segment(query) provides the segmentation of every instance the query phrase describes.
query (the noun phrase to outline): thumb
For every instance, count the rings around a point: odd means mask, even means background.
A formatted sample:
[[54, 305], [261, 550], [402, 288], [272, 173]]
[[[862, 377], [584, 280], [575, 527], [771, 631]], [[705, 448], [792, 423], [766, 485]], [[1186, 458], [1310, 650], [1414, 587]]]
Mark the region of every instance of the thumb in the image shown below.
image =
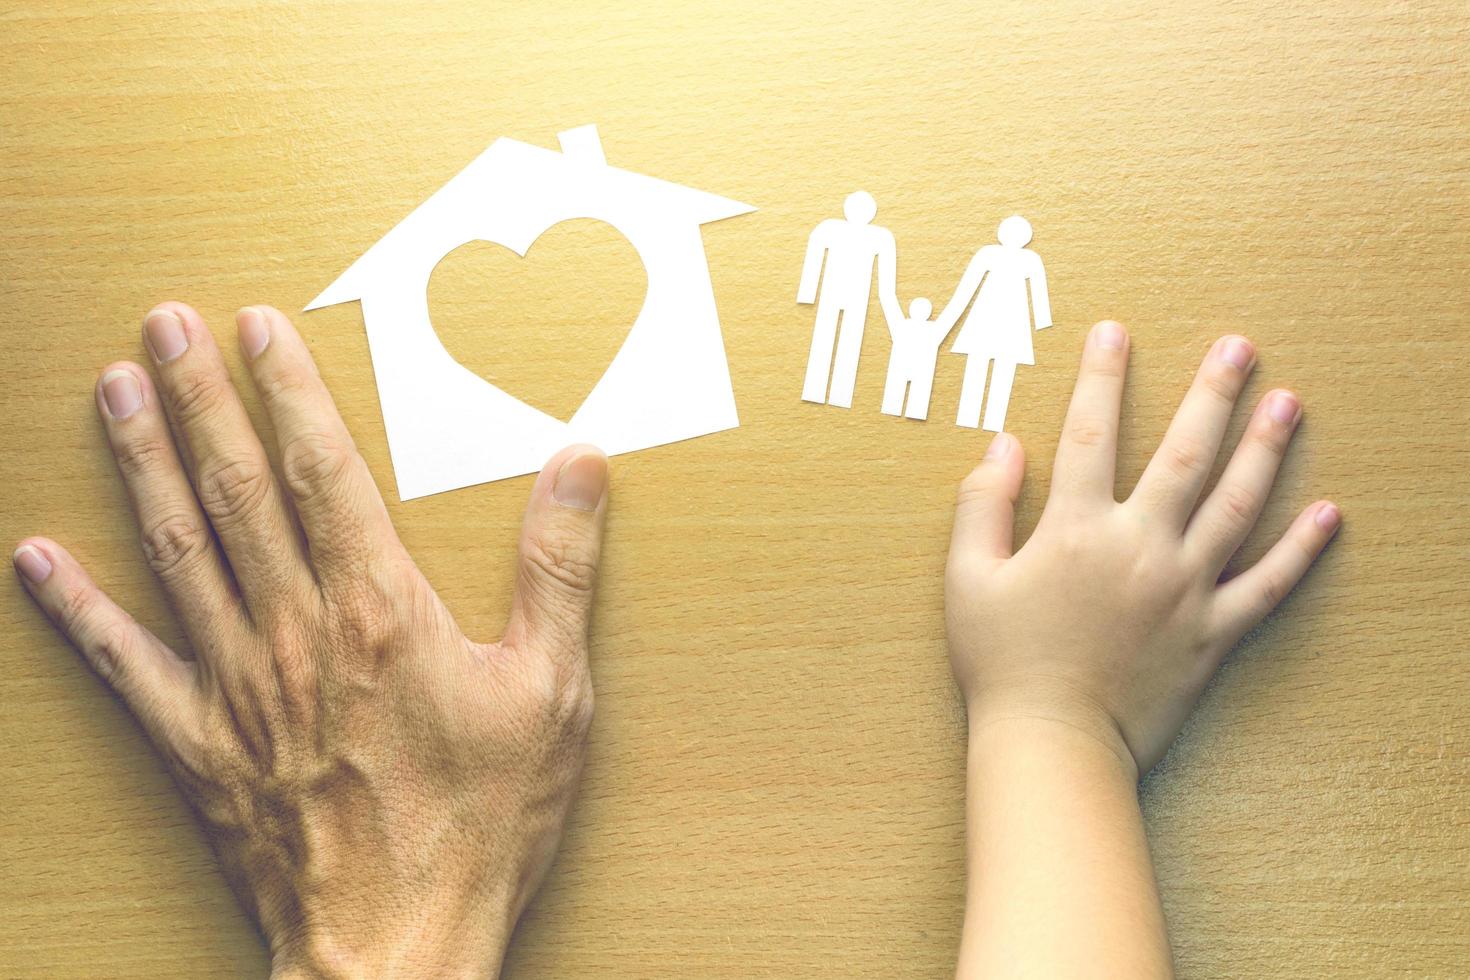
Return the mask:
[[514, 647], [533, 647], [551, 657], [584, 656], [606, 511], [609, 460], [600, 449], [589, 445], [574, 445], [559, 452], [543, 467], [532, 489], [520, 536], [517, 583], [505, 641]]
[[994, 437], [982, 461], [962, 482], [959, 491], [951, 547], [952, 554], [977, 553], [983, 558], [1004, 559], [1011, 557], [1013, 544], [1014, 505], [1019, 495], [1024, 471], [1024, 455], [1019, 441], [1003, 431]]

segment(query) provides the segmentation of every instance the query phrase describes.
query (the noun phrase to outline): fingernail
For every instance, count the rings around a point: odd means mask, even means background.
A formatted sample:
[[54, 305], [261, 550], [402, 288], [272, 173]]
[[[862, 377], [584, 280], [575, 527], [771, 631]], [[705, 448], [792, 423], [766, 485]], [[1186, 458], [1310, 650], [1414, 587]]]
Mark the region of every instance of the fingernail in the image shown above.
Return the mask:
[[1301, 406], [1295, 396], [1287, 392], [1278, 392], [1271, 396], [1268, 406], [1268, 414], [1275, 422], [1285, 425], [1293, 425], [1298, 419], [1301, 412]]
[[238, 311], [236, 319], [240, 343], [247, 357], [253, 360], [264, 351], [270, 340], [269, 327], [265, 316], [258, 308], [246, 307]]
[[995, 461], [1005, 458], [1011, 450], [1012, 437], [1005, 433], [998, 433], [992, 440], [984, 456], [985, 460]]
[[603, 496], [607, 481], [607, 458], [599, 452], [587, 452], [574, 457], [563, 464], [558, 473], [553, 488], [553, 495], [557, 502], [563, 505], [586, 511], [595, 510]]
[[1341, 514], [1339, 509], [1334, 503], [1328, 503], [1320, 507], [1315, 516], [1315, 521], [1320, 528], [1329, 532], [1335, 531], [1341, 521]]
[[1094, 335], [1097, 343], [1101, 349], [1117, 351], [1123, 348], [1125, 340], [1125, 334], [1122, 326], [1115, 321], [1101, 321], [1094, 329]]
[[156, 362], [162, 364], [177, 358], [187, 349], [188, 343], [181, 319], [170, 310], [160, 310], [151, 311], [145, 319], [144, 332], [147, 345]]
[[103, 399], [109, 415], [118, 420], [126, 419], [136, 412], [142, 405], [142, 397], [141, 388], [136, 376], [130, 371], [118, 369], [106, 373], [102, 378], [101, 385]]
[[13, 563], [21, 575], [34, 585], [42, 584], [49, 576], [52, 570], [52, 565], [45, 555], [33, 546], [25, 545], [15, 551], [13, 557]]
[[1221, 352], [1222, 359], [1237, 369], [1243, 371], [1247, 370], [1251, 366], [1255, 355], [1253, 347], [1250, 343], [1242, 338], [1233, 337], [1225, 339]]

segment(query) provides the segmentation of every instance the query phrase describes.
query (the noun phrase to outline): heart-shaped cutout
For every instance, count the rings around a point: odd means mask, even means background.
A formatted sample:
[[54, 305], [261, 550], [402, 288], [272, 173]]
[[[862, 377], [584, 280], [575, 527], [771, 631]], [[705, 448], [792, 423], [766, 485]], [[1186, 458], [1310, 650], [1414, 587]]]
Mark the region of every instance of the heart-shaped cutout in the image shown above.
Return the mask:
[[622, 234], [607, 223], [591, 219], [576, 219], [558, 223], [539, 236], [523, 258], [507, 247], [485, 241], [473, 241], [451, 251], [436, 266], [428, 287], [429, 316], [440, 341], [459, 363], [511, 395], [560, 420], [569, 420], [591, 391], [626, 338], [643, 305], [648, 279], [639, 254]]

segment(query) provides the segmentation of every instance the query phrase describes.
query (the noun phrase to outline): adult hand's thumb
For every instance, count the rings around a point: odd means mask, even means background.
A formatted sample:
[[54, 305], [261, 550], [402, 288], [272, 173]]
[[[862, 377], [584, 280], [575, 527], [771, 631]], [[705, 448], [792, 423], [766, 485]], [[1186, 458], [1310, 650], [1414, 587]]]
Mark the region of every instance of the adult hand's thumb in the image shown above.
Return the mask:
[[534, 646], [550, 657], [584, 656], [607, 504], [608, 459], [594, 446], [578, 445], [561, 450], [545, 466], [534, 484], [524, 520], [520, 541], [517, 583], [507, 640], [514, 645]]

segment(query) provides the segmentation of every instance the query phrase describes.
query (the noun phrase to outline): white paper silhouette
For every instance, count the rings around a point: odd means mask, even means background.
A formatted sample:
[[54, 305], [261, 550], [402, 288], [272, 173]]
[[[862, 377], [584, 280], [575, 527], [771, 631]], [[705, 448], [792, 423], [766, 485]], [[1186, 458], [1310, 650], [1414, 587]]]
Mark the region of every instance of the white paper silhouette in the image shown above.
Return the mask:
[[[954, 324], [929, 320], [933, 305], [926, 298], [916, 298], [911, 302], [908, 319], [888, 323], [892, 344], [881, 409], [886, 414], [921, 420], [926, 420], [933, 379], [936, 371], [939, 350]], [[907, 392], [907, 409], [903, 408]]]
[[[802, 400], [848, 408], [851, 404], [876, 261], [880, 302], [888, 320], [898, 322], [902, 315], [896, 295], [896, 248], [893, 234], [886, 229], [872, 224], [877, 205], [870, 194], [859, 190], [848, 196], [844, 204], [845, 219], [829, 219], [820, 223], [810, 236], [796, 301], [801, 304], [817, 303], [816, 319], [803, 388]], [[832, 389], [828, 393], [829, 368]], [[837, 354], [833, 361], [834, 340]]]
[[1044, 270], [1039, 255], [1025, 247], [1033, 237], [1030, 224], [1021, 216], [1010, 216], [1000, 223], [997, 235], [1000, 244], [983, 246], [971, 261], [955, 293], [938, 320], [949, 329], [973, 301], [973, 306], [950, 351], [967, 356], [956, 424], [973, 428], [980, 424], [982, 396], [988, 364], [994, 362], [988, 398], [985, 402], [984, 429], [1002, 432], [1017, 364], [1035, 364], [1032, 340], [1032, 309], [1037, 331], [1053, 325]]
[[[399, 496], [406, 499], [537, 471], [556, 450], [571, 442], [592, 442], [612, 456], [737, 427], [739, 421], [699, 226], [755, 210], [749, 205], [607, 165], [595, 125], [560, 133], [561, 153], [501, 137], [358, 259], [306, 309], [360, 299]], [[498, 243], [523, 256], [541, 234], [561, 221], [588, 217], [609, 223], [629, 240], [642, 260], [648, 279], [643, 308], [602, 377], [569, 421], [564, 422], [530, 406], [459, 364], [440, 342], [429, 319], [427, 288], [434, 266], [451, 251], [475, 239]], [[588, 329], [625, 329], [624, 324], [601, 324]]]

